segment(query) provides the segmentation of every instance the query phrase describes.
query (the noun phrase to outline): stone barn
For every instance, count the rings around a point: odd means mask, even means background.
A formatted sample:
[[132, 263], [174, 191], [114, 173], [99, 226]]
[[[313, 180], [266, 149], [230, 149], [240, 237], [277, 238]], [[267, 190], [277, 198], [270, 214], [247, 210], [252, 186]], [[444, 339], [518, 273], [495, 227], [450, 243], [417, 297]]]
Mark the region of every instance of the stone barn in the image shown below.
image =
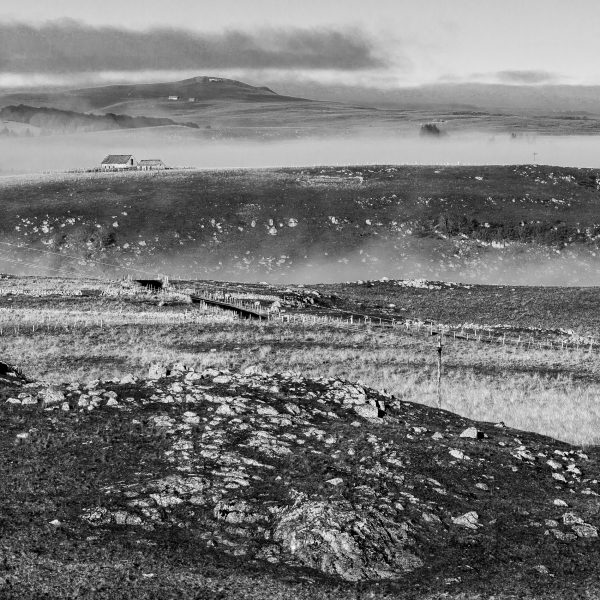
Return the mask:
[[132, 169], [136, 168], [137, 163], [132, 155], [109, 155], [101, 162], [101, 170], [119, 170]]
[[161, 159], [141, 159], [138, 164], [138, 168], [141, 170], [162, 170], [166, 169], [166, 165], [164, 163]]

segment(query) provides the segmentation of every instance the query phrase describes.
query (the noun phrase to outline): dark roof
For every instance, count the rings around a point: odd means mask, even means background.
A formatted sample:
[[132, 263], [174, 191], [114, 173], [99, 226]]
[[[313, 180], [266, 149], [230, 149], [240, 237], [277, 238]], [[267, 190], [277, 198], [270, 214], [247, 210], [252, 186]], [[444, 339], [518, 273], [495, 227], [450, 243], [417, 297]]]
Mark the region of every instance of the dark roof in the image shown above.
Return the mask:
[[138, 164], [141, 165], [160, 165], [164, 162], [160, 159], [141, 159]]
[[124, 164], [130, 162], [128, 161], [134, 157], [130, 155], [109, 155], [103, 160], [101, 164]]

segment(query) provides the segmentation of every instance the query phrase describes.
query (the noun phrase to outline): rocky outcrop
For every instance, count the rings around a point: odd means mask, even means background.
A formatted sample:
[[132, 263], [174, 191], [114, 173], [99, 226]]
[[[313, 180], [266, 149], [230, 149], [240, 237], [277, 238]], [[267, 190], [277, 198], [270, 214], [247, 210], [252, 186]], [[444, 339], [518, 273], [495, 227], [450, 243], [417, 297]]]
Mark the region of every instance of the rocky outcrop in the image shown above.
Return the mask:
[[[578, 449], [545, 437], [509, 429], [502, 424], [475, 423], [454, 414], [399, 400], [386, 393], [335, 378], [308, 379], [296, 373], [269, 374], [255, 366], [240, 372], [208, 369], [198, 373], [180, 364], [172, 366], [153, 365], [146, 381], [129, 376], [113, 380], [48, 386], [33, 383], [3, 402], [3, 411], [45, 411], [50, 432], [62, 418], [84, 429], [86, 420], [117, 419], [130, 425], [129, 438], [138, 444], [133, 465], [124, 453], [115, 453], [114, 479], [89, 496], [101, 500], [82, 509], [78, 518], [90, 528], [130, 527], [149, 535], [170, 528], [183, 529], [207, 549], [253, 561], [306, 568], [351, 582], [367, 580], [395, 580], [423, 573], [441, 561], [450, 575], [469, 569], [497, 568], [497, 562], [517, 551], [521, 567], [551, 576], [565, 556], [600, 557], [598, 546], [600, 469], [597, 452]], [[38, 437], [52, 435], [39, 426], [16, 434], [15, 443], [26, 444]], [[136, 473], [130, 480], [122, 478], [124, 472]]]
[[281, 545], [282, 550], [302, 565], [351, 581], [392, 578], [421, 566], [423, 562], [409, 549], [413, 542], [409, 536], [410, 526], [404, 522], [394, 522], [373, 510], [358, 511], [347, 502], [300, 501], [294, 506], [279, 513], [273, 536], [273, 540]]

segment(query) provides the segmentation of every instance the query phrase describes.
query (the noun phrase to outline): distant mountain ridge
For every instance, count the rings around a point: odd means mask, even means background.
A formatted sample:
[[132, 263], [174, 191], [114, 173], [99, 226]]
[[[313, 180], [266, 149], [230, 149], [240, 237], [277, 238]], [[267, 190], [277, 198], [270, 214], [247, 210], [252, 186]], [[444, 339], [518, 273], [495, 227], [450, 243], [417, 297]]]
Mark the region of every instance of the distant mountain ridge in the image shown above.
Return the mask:
[[257, 87], [235, 80], [217, 77], [200, 76], [180, 81], [157, 83], [133, 84], [124, 84], [68, 90], [35, 93], [23, 92], [0, 96], [0, 103], [27, 104], [57, 108], [64, 110], [106, 110], [115, 104], [134, 101], [191, 101], [195, 102], [227, 100], [242, 102], [278, 102], [299, 101], [303, 99], [278, 94], [266, 86]]

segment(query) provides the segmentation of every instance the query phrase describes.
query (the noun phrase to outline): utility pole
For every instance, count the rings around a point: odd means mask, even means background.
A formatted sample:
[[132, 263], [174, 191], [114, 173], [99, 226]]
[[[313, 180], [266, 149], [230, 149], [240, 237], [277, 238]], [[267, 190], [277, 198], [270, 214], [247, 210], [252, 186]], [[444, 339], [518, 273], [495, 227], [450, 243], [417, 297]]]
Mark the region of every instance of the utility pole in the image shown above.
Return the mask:
[[442, 339], [442, 332], [438, 332], [437, 358], [437, 398], [438, 408], [442, 408], [441, 380], [442, 378], [442, 352], [443, 348]]
[[537, 165], [536, 160], [538, 154], [537, 152], [533, 152], [533, 163]]

